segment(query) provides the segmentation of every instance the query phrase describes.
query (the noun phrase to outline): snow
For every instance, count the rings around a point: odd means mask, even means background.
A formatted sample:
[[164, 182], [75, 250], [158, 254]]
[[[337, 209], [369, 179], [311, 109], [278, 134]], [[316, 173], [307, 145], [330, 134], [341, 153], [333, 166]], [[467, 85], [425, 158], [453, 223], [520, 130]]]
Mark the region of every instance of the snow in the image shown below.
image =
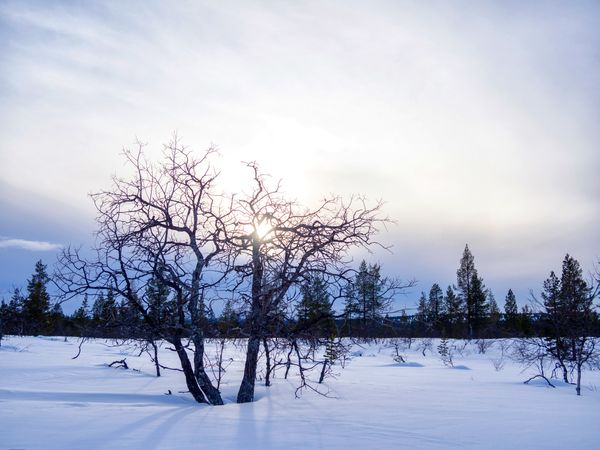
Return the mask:
[[[186, 392], [182, 373], [165, 370], [164, 377], [156, 378], [149, 358], [145, 355], [138, 357], [134, 348], [114, 347], [110, 341], [98, 340], [85, 342], [80, 358], [70, 359], [77, 353], [78, 341], [74, 338], [7, 337], [0, 348], [0, 448], [41, 449], [173, 449], [184, 448], [305, 449], [309, 448], [432, 449], [600, 449], [600, 428], [597, 423], [600, 406], [600, 372], [584, 372], [582, 397], [576, 397], [573, 386], [558, 382], [556, 390], [548, 387], [543, 380], [522, 384], [533, 372], [525, 372], [512, 361], [506, 361], [503, 370], [496, 371], [491, 360], [501, 357], [498, 344], [481, 356], [474, 345], [467, 346], [463, 356], [454, 356], [454, 368], [445, 367], [435, 353], [405, 350], [406, 363], [394, 363], [391, 349], [381, 342], [356, 348], [345, 369], [337, 368], [338, 378], [328, 380], [329, 398], [307, 391], [295, 399], [296, 378], [285, 380], [278, 374], [269, 388], [257, 384], [257, 402], [239, 405], [234, 402], [243, 367], [242, 351], [231, 347], [228, 352], [235, 362], [228, 368], [222, 390], [227, 405], [216, 407], [196, 404]], [[176, 356], [163, 346], [161, 352], [164, 364], [176, 366]], [[126, 357], [131, 370], [106, 367], [108, 363]]]

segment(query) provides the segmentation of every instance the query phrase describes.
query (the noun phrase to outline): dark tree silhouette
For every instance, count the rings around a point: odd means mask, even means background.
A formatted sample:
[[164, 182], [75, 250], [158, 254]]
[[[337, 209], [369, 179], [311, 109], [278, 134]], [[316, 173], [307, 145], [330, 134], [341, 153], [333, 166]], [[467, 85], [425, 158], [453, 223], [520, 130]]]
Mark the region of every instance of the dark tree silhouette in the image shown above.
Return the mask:
[[369, 207], [362, 198], [352, 198], [348, 203], [337, 197], [326, 198], [316, 209], [307, 209], [288, 199], [281, 193], [279, 184], [270, 187], [266, 176], [261, 173], [255, 163], [248, 164], [254, 175], [254, 189], [250, 194], [237, 200], [235, 207], [236, 227], [228, 236], [228, 241], [235, 252], [235, 269], [239, 279], [239, 292], [248, 304], [248, 341], [243, 379], [237, 397], [239, 403], [251, 402], [254, 398], [254, 390], [260, 345], [272, 329], [271, 323], [274, 318], [296, 294], [300, 285], [315, 276], [320, 276], [331, 286], [340, 285], [341, 280], [348, 280], [350, 259], [348, 253], [351, 248], [379, 245], [373, 238], [377, 231], [377, 226], [386, 222], [388, 218], [380, 217], [381, 203]]
[[[216, 150], [209, 149], [197, 158], [174, 138], [164, 149], [162, 162], [156, 165], [144, 158], [144, 146], [140, 142], [134, 151], [124, 150], [125, 161], [134, 174], [128, 178], [114, 178], [112, 188], [92, 195], [98, 213], [97, 220], [98, 229], [95, 257], [83, 257], [78, 249], [66, 248], [60, 258], [56, 279], [65, 299], [80, 295], [85, 292], [109, 289], [133, 307], [156, 338], [160, 337], [172, 344], [179, 358], [189, 391], [197, 401], [218, 405], [223, 403], [219, 392], [214, 386], [204, 368], [204, 318], [207, 311], [206, 294], [226, 273], [227, 262], [222, 243], [223, 228], [227, 225], [228, 213], [220, 208], [221, 197], [213, 191], [218, 174], [210, 164]], [[146, 288], [152, 280], [157, 280], [173, 292], [173, 310], [167, 327], [157, 319], [152, 295], [147, 295]], [[193, 361], [190, 361], [184, 341], [189, 336], [193, 345]], [[218, 269], [207, 276], [206, 272], [212, 268]]]

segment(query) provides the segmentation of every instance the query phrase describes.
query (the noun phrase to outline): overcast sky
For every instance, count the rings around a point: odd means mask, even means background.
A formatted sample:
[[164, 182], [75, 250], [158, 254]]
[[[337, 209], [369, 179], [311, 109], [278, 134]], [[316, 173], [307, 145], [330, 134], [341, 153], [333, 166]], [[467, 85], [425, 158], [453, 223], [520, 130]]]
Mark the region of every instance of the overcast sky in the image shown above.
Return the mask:
[[600, 4], [596, 2], [447, 2], [355, 1], [309, 2], [156, 2], [2, 1], [0, 9], [0, 298], [14, 285], [23, 285], [38, 258], [52, 265], [59, 245], [89, 244], [94, 227], [92, 206], [87, 194], [108, 186], [111, 174], [122, 170], [121, 148], [141, 139], [156, 156], [176, 129], [185, 144], [201, 150], [213, 143], [220, 147], [224, 181], [237, 190], [243, 161], [254, 160], [275, 177], [283, 179], [286, 192], [308, 203], [327, 193], [359, 193], [386, 201], [386, 212], [398, 222], [380, 237], [394, 246], [393, 254], [374, 254], [387, 273], [420, 280], [418, 288], [400, 303], [410, 303], [435, 280], [445, 286], [453, 282], [463, 247], [468, 241], [481, 276], [502, 305], [507, 288], [513, 287], [524, 304], [530, 288], [537, 290], [550, 269], [558, 270], [564, 254], [569, 251], [589, 271], [600, 254]]

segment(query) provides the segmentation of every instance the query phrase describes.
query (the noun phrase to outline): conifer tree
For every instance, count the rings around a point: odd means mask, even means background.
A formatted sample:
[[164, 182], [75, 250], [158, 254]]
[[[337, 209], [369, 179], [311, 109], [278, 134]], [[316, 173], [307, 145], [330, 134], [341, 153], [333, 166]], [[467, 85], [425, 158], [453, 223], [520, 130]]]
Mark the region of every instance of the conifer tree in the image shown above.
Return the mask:
[[501, 312], [496, 301], [492, 291], [489, 288], [486, 292], [487, 302], [487, 311], [489, 319], [489, 327], [494, 333], [497, 332], [498, 325], [501, 317]]
[[24, 333], [23, 314], [22, 315], [24, 298], [19, 289], [15, 288], [8, 304], [4, 305], [3, 326], [5, 334], [16, 334], [20, 335]]
[[52, 306], [48, 315], [48, 331], [55, 335], [65, 335], [65, 316], [60, 303], [57, 303]]
[[425, 292], [421, 292], [418, 302], [417, 309], [416, 318], [418, 322], [425, 324], [427, 323], [428, 313], [428, 305], [427, 298]]
[[509, 289], [507, 294], [505, 298], [505, 303], [504, 308], [506, 320], [506, 325], [509, 330], [515, 330], [517, 326], [518, 316], [518, 307], [516, 302], [516, 298], [512, 290], [513, 289]]
[[471, 285], [470, 306], [470, 315], [468, 315], [467, 319], [469, 326], [469, 332], [471, 337], [478, 337], [479, 333], [484, 322], [489, 313], [489, 305], [487, 304], [486, 291], [482, 279], [478, 276], [476, 270], [472, 275]]
[[390, 299], [385, 297], [384, 292], [388, 283], [387, 279], [381, 276], [381, 268], [379, 264], [369, 265], [363, 259], [353, 282], [348, 285], [346, 292], [346, 299], [345, 312], [350, 318], [355, 317], [360, 318], [364, 325], [369, 321], [381, 319], [385, 314], [389, 306]]
[[114, 329], [115, 325], [117, 324], [118, 310], [113, 291], [110, 288], [105, 295], [101, 290], [92, 307], [92, 317], [95, 327], [100, 330], [105, 329]]
[[330, 323], [332, 319], [332, 313], [330, 297], [326, 284], [322, 278], [318, 277], [312, 277], [301, 286], [301, 293], [302, 297], [297, 310], [299, 323], [309, 325], [318, 326], [317, 322], [321, 322], [321, 324], [328, 324], [323, 328], [330, 328]]
[[159, 275], [155, 274], [150, 278], [146, 287], [145, 298], [147, 317], [152, 322], [145, 327], [151, 330], [152, 339], [158, 339], [163, 331], [171, 324], [172, 319], [172, 315], [175, 311], [175, 307], [169, 299], [170, 291], [169, 287], [164, 283], [161, 271], [159, 270]]
[[429, 315], [428, 300], [426, 296], [425, 292], [421, 292], [421, 294], [418, 301], [416, 314], [415, 316], [417, 332], [419, 334], [429, 334], [431, 330], [431, 325], [428, 320], [429, 319]]
[[560, 298], [561, 284], [560, 280], [552, 270], [549, 277], [544, 281], [542, 295], [543, 303], [545, 310], [544, 316], [545, 320], [547, 337], [545, 337], [546, 349], [558, 363], [562, 369], [563, 381], [568, 382], [567, 354], [567, 344], [563, 337], [565, 332], [564, 327], [564, 320], [568, 312], [564, 303], [562, 303]]
[[487, 312], [485, 293], [482, 279], [478, 275], [474, 262], [474, 258], [467, 244], [461, 258], [459, 269], [457, 271], [457, 287], [460, 297], [466, 306], [466, 315], [469, 338], [473, 338], [476, 334], [481, 325], [481, 323]]
[[227, 300], [221, 313], [219, 317], [219, 325], [218, 325], [220, 333], [224, 336], [230, 336], [235, 329], [240, 327], [240, 321], [239, 315], [235, 310], [233, 306], [233, 302], [231, 300]]
[[532, 331], [532, 321], [533, 311], [528, 305], [524, 305], [521, 309], [519, 320], [519, 328], [522, 333], [526, 336], [531, 335]]
[[428, 322], [436, 326], [440, 324], [442, 317], [445, 313], [444, 306], [444, 298], [443, 291], [437, 283], [434, 283], [431, 288], [429, 294], [427, 308], [428, 318]]
[[87, 293], [86, 293], [79, 308], [75, 310], [75, 311], [72, 316], [73, 319], [77, 321], [84, 322], [89, 319], [89, 302]]
[[447, 320], [451, 328], [456, 335], [460, 327], [464, 313], [464, 303], [461, 297], [457, 296], [454, 292], [452, 286], [448, 286], [444, 300], [445, 304], [445, 308]]
[[87, 333], [88, 330], [86, 330], [89, 325], [90, 318], [89, 307], [89, 302], [87, 293], [86, 293], [79, 308], [73, 313], [71, 317], [72, 321], [79, 333], [83, 336]]
[[569, 362], [576, 372], [576, 389], [577, 395], [581, 395], [581, 378], [583, 365], [595, 358], [600, 357], [600, 353], [596, 348], [596, 343], [592, 335], [593, 327], [597, 320], [597, 316], [593, 304], [594, 296], [591, 288], [583, 278], [582, 270], [577, 260], [567, 254], [563, 261], [561, 278], [560, 301], [564, 305], [567, 312], [565, 334], [568, 340], [568, 354]]
[[33, 275], [28, 281], [27, 290], [27, 295], [23, 302], [23, 318], [26, 327], [26, 331], [34, 335], [40, 334], [48, 331], [49, 322], [50, 298], [46, 286], [50, 279], [47, 274], [45, 266], [41, 260], [36, 263]]
[[444, 335], [437, 346], [437, 350], [441, 360], [445, 366], [453, 367], [453, 363], [452, 352], [450, 348], [448, 339]]
[[593, 296], [589, 287], [584, 279], [578, 261], [567, 254], [563, 261], [560, 281], [553, 271], [544, 283], [544, 289], [542, 296], [544, 302], [545, 316], [551, 332], [546, 339], [546, 349], [556, 359], [563, 371], [563, 379], [568, 383], [568, 367], [576, 371], [577, 379], [577, 395], [581, 395], [581, 371], [584, 364], [591, 358], [598, 356], [595, 349], [595, 341], [589, 337], [593, 332], [593, 326], [597, 319], [593, 307]]
[[461, 259], [459, 268], [457, 271], [457, 288], [459, 296], [466, 307], [467, 326], [469, 330], [469, 337], [472, 337], [472, 330], [473, 326], [472, 322], [473, 314], [473, 293], [472, 282], [474, 275], [477, 277], [477, 272], [474, 263], [474, 258], [467, 245], [466, 245]]

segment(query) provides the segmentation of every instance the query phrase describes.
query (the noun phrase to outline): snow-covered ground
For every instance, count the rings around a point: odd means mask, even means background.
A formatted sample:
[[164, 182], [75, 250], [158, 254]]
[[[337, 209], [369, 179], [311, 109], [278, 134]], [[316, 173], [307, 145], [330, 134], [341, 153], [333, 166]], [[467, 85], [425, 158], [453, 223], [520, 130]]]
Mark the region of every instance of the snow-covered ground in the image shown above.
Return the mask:
[[[573, 386], [557, 383], [557, 389], [548, 388], [544, 382], [523, 384], [528, 375], [516, 363], [507, 360], [503, 369], [497, 371], [490, 359], [499, 358], [499, 344], [482, 356], [472, 344], [454, 361], [456, 368], [445, 368], [435, 352], [424, 357], [416, 349], [406, 351], [407, 363], [397, 365], [383, 342], [356, 349], [357, 353], [335, 380], [329, 379], [330, 399], [306, 390], [299, 399], [294, 396], [297, 379], [283, 380], [280, 373], [271, 387], [257, 386], [257, 402], [238, 406], [234, 401], [243, 366], [240, 351], [230, 349], [235, 361], [228, 369], [222, 391], [228, 404], [218, 407], [195, 404], [185, 391], [185, 385], [181, 373], [165, 371], [163, 378], [156, 378], [148, 356], [137, 357], [132, 349], [114, 347], [101, 340], [87, 342], [79, 359], [70, 359], [77, 353], [78, 341], [74, 338], [10, 337], [3, 340], [0, 352], [0, 449], [191, 449], [252, 448], [299, 449], [321, 448], [408, 449], [600, 449], [600, 372], [584, 372], [582, 397], [576, 397]], [[134, 371], [106, 367], [108, 363], [124, 357]], [[176, 365], [175, 354], [162, 348], [163, 363]], [[174, 395], [164, 395], [170, 389]]]

